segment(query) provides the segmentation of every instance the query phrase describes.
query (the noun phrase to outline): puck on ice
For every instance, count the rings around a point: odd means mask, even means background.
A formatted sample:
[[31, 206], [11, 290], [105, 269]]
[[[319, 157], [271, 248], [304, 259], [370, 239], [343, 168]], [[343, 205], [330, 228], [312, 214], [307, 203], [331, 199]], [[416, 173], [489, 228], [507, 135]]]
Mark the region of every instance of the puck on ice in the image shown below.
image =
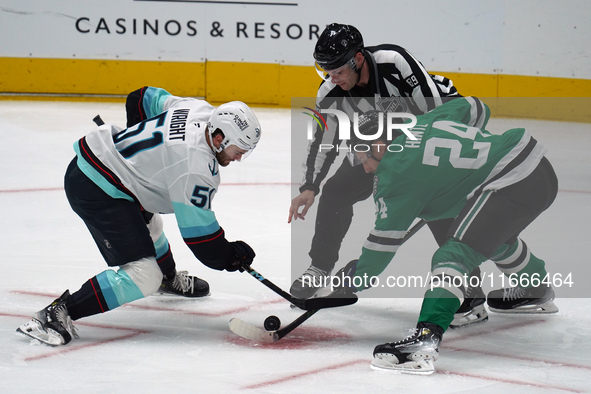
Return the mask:
[[267, 317], [264, 322], [264, 326], [265, 330], [270, 331], [274, 331], [279, 329], [281, 325], [280, 319], [276, 316], [272, 315], [272, 316]]

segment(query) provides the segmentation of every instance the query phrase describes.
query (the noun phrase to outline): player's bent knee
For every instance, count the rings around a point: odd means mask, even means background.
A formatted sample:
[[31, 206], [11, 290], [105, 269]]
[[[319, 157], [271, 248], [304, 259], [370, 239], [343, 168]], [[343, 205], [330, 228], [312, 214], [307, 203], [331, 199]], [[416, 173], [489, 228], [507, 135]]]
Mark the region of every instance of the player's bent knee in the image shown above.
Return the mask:
[[455, 265], [462, 271], [470, 272], [488, 259], [469, 245], [455, 239], [449, 239], [444, 245], [437, 249], [432, 258], [431, 266], [432, 270], [447, 265]]
[[132, 280], [144, 296], [146, 297], [157, 291], [162, 282], [163, 275], [154, 257], [147, 257], [125, 264], [122, 268]]

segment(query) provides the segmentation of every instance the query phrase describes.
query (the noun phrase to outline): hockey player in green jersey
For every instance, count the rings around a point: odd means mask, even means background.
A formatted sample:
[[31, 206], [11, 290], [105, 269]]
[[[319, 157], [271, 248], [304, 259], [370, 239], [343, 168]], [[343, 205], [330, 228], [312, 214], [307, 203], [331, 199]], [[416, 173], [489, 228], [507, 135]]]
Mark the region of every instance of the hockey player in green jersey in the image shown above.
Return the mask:
[[[546, 148], [535, 140], [525, 129], [511, 129], [500, 135], [494, 135], [481, 128], [467, 126], [476, 112], [477, 99], [468, 97], [453, 100], [417, 118], [417, 124], [409, 130], [416, 140], [402, 133], [392, 141], [376, 140], [371, 145], [371, 152], [356, 152], [366, 171], [375, 173], [373, 195], [376, 206], [375, 226], [364, 243], [360, 259], [351, 261], [342, 272], [352, 280], [356, 277], [371, 277], [379, 275], [392, 260], [407, 230], [418, 217], [428, 221], [455, 217], [446, 242], [434, 253], [431, 263], [431, 284], [425, 293], [415, 333], [400, 341], [378, 345], [374, 351], [373, 368], [398, 370], [413, 373], [432, 373], [443, 333], [447, 330], [464, 298], [469, 285], [466, 280], [470, 272], [488, 259], [492, 260], [505, 275], [517, 279], [518, 286], [493, 291], [488, 294], [488, 307], [495, 312], [557, 313], [552, 286], [542, 280], [546, 277], [545, 262], [532, 254], [519, 235], [537, 216], [550, 206], [556, 197], [558, 186], [556, 176], [549, 162], [544, 156]], [[486, 106], [486, 118], [490, 112]]]
[[[370, 108], [401, 112], [410, 107], [414, 113], [425, 113], [446, 101], [460, 96], [452, 81], [445, 77], [430, 74], [419, 60], [401, 46], [390, 44], [366, 46], [361, 32], [354, 26], [332, 22], [321, 34], [314, 48], [314, 59], [317, 71], [323, 79], [317, 93], [316, 107], [322, 109], [339, 109], [349, 113], [358, 108], [365, 112]], [[290, 206], [288, 222], [304, 219], [317, 198], [318, 202], [312, 241], [309, 253], [311, 264], [292, 284], [289, 292], [297, 298], [310, 298], [321, 288], [305, 284], [330, 275], [339, 259], [339, 250], [351, 223], [354, 205], [369, 198], [372, 188], [372, 175], [365, 173], [349, 153], [333, 175], [326, 177], [340, 152], [333, 150], [322, 150], [324, 144], [344, 145], [333, 118], [328, 117], [327, 127], [316, 127], [303, 162], [304, 174], [298, 196], [294, 197]], [[437, 243], [443, 242], [450, 220], [427, 223]], [[469, 300], [463, 307], [468, 310]], [[351, 109], [352, 101], [357, 101]]]

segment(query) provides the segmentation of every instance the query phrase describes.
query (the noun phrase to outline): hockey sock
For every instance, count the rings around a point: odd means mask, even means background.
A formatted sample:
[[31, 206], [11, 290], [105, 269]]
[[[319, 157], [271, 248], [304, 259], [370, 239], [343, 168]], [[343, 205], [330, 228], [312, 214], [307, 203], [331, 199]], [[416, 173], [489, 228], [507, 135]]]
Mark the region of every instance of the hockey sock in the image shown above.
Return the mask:
[[426, 291], [418, 322], [427, 322], [436, 324], [446, 330], [454, 319], [454, 315], [464, 300], [465, 291], [470, 284], [470, 273], [477, 269], [487, 258], [463, 242], [454, 239], [450, 239], [437, 250], [432, 259], [432, 272], [431, 289]]
[[111, 270], [107, 270], [90, 279], [82, 285], [81, 289], [70, 296], [65, 303], [72, 320], [74, 320], [100, 313], [103, 313], [116, 308], [125, 303], [144, 297], [139, 289], [122, 269], [117, 272]]
[[176, 265], [166, 236], [162, 233], [160, 237], [154, 244], [156, 252], [156, 259], [159, 267], [163, 274], [166, 278], [171, 279], [174, 277], [176, 270]]
[[454, 318], [455, 313], [461, 305], [461, 301], [456, 297], [450, 294], [448, 290], [441, 288], [435, 288], [432, 290], [428, 290], [425, 294], [418, 322], [427, 322], [435, 324], [443, 328], [444, 331], [447, 330]]
[[162, 281], [162, 274], [153, 256], [125, 264], [117, 271], [109, 269], [93, 277], [82, 286], [80, 290], [69, 297], [66, 303], [69, 313], [73, 320], [114, 309], [124, 304], [150, 295], [158, 289]]
[[[526, 288], [531, 286], [531, 279], [537, 277], [541, 282], [547, 274], [545, 267], [545, 262], [532, 254], [527, 244], [518, 238], [517, 241], [511, 245], [504, 245], [490, 258], [497, 266], [508, 278], [515, 278], [517, 284], [523, 284], [527, 283], [527, 286], [520, 286]], [[519, 279], [528, 279], [527, 282]]]
[[161, 256], [157, 256], [157, 262], [160, 269], [165, 277], [170, 280], [174, 278], [176, 271], [176, 265], [170, 248], [168, 248], [167, 253]]
[[93, 277], [83, 284], [79, 290], [68, 297], [66, 301], [66, 305], [69, 314], [72, 320], [76, 320], [85, 317], [105, 312], [109, 310], [106, 302], [104, 298], [96, 277]]

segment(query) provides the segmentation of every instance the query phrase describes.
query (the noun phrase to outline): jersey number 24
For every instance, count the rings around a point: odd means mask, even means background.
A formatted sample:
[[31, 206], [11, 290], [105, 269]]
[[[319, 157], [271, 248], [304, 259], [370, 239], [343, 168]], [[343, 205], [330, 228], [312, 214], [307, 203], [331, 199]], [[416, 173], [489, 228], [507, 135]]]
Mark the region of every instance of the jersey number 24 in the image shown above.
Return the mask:
[[439, 166], [440, 157], [436, 156], [435, 149], [440, 148], [450, 149], [449, 162], [454, 168], [465, 169], [478, 169], [487, 162], [491, 144], [490, 142], [473, 141], [480, 133], [484, 138], [490, 135], [484, 134], [479, 128], [464, 125], [450, 121], [437, 121], [433, 123], [432, 127], [455, 135], [465, 140], [473, 140], [471, 148], [478, 151], [476, 158], [460, 157], [463, 144], [460, 140], [456, 139], [433, 137], [427, 140], [425, 144], [423, 159], [422, 163], [426, 165], [435, 166]]

